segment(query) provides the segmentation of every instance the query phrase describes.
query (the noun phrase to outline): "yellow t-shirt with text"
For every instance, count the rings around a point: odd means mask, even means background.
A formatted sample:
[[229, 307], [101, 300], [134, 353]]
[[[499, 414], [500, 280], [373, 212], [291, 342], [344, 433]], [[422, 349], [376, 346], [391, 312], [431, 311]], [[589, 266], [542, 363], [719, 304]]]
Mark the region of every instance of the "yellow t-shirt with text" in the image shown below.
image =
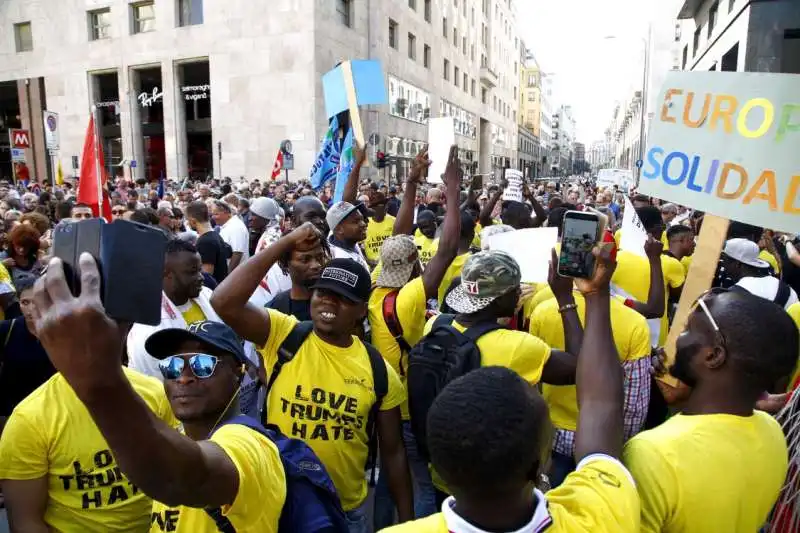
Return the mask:
[[[232, 505], [222, 507], [222, 512], [238, 533], [278, 533], [278, 523], [286, 495], [286, 482], [284, 470], [277, 447], [268, 438], [249, 428], [238, 424], [228, 424], [216, 431], [209, 440], [219, 446], [235, 465], [239, 478], [238, 492]], [[203, 509], [182, 506], [171, 508], [159, 502], [153, 502], [150, 533], [170, 532], [183, 533], [217, 533], [219, 530], [212, 518]]]
[[757, 531], [763, 526], [784, 482], [788, 465], [788, 454], [784, 435], [778, 422], [767, 413], [756, 411], [751, 416], [745, 417], [723, 414], [689, 416], [677, 414], [658, 427], [638, 434], [626, 443], [622, 460], [634, 477], [641, 499], [641, 532], [705, 532], [750, 533]]
[[457, 255], [452, 262], [446, 271], [438, 291], [438, 298], [439, 308], [442, 307], [446, 293], [452, 283], [453, 279], [461, 275], [461, 272], [466, 261], [470, 257], [471, 253], [464, 253], [466, 254]]
[[[369, 436], [366, 427], [371, 408], [376, 401], [372, 370], [367, 350], [359, 339], [353, 335], [353, 344], [345, 349], [325, 342], [312, 332], [299, 349], [292, 361], [284, 365], [267, 398], [267, 417], [270, 423], [278, 426], [285, 435], [305, 441], [314, 451], [325, 466], [339, 494], [344, 510], [349, 511], [359, 506], [367, 496], [367, 485], [364, 473], [368, 452]], [[260, 350], [268, 377], [277, 360], [277, 350], [299, 320], [269, 308], [270, 320], [270, 333], [266, 344]], [[386, 411], [400, 406], [406, 399], [405, 390], [392, 366], [386, 363], [388, 378], [388, 391], [379, 409]]]
[[[568, 475], [563, 484], [545, 494], [546, 505], [545, 516], [532, 530], [550, 533], [639, 533], [640, 503], [636, 488], [627, 470], [617, 461], [607, 456], [595, 455], [588, 458], [573, 472]], [[428, 517], [385, 529], [384, 533], [468, 533], [449, 526], [443, 512]], [[475, 533], [485, 533], [474, 526], [469, 531]]]
[[383, 242], [392, 235], [395, 221], [395, 217], [390, 215], [386, 215], [382, 222], [378, 222], [371, 218], [369, 219], [364, 246], [365, 254], [368, 260], [374, 263], [380, 259], [380, 253]]
[[[87, 409], [61, 374], [55, 374], [20, 403], [9, 418], [0, 440], [0, 479], [29, 480], [46, 477], [48, 481], [48, 503], [43, 519], [52, 531], [91, 533], [121, 532], [140, 533], [147, 530], [150, 522], [151, 500], [128, 481], [119, 468], [105, 440], [93, 421]], [[172, 427], [178, 427], [161, 384], [158, 380], [124, 367], [124, 372], [134, 389], [156, 415]]]
[[[611, 298], [610, 312], [613, 337], [621, 363], [636, 361], [651, 354], [650, 334], [647, 322], [644, 317], [618, 300]], [[558, 386], [543, 384], [543, 396], [548, 405], [551, 419], [555, 427], [576, 432], [578, 418], [577, 389], [575, 385]], [[553, 298], [544, 302], [535, 309], [530, 320], [530, 333], [543, 340], [553, 349], [565, 350], [565, 339], [562, 319], [557, 300]], [[581, 324], [585, 326], [585, 299], [581, 294], [576, 292], [574, 298]]]
[[[617, 256], [617, 266], [612, 278], [612, 284], [634, 299], [640, 302], [647, 302], [650, 286], [650, 264], [648, 259], [628, 251], [621, 250]], [[665, 286], [665, 294], [664, 313], [660, 320], [660, 333], [658, 339], [658, 346], [664, 346], [668, 330], [667, 304], [669, 297], [669, 288], [678, 288], [684, 284], [686, 277], [685, 269], [677, 259], [664, 255], [660, 255]]]
[[[371, 339], [372, 343], [400, 377], [401, 383], [405, 386], [407, 368], [408, 364], [407, 353], [403, 354], [396, 340], [389, 330], [384, 318], [383, 303], [386, 296], [397, 289], [380, 287], [376, 287], [371, 294], [369, 302], [369, 319], [372, 335]], [[402, 328], [403, 336], [410, 347], [416, 345], [422, 337], [426, 321], [426, 297], [422, 277], [417, 277], [401, 288], [397, 295], [395, 308], [397, 318]], [[408, 404], [405, 400], [401, 406], [401, 412], [404, 420], [408, 419]]]
[[419, 230], [416, 230], [414, 237], [414, 241], [418, 251], [419, 259], [424, 269], [438, 250], [439, 239], [437, 238], [431, 239], [422, 234]]

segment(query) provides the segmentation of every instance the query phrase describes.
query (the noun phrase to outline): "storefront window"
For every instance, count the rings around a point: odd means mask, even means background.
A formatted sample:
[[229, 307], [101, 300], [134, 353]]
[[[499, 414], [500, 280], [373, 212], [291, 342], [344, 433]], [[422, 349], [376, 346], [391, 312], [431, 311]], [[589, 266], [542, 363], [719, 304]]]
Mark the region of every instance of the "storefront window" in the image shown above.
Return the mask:
[[120, 109], [118, 75], [116, 72], [91, 74], [91, 81], [93, 101], [97, 109], [97, 128], [102, 144], [107, 173], [111, 177], [121, 176], [123, 172], [122, 164], [123, 160], [120, 120]]
[[157, 181], [161, 175], [166, 176], [166, 163], [164, 137], [163, 110], [163, 101], [164, 97], [161, 71], [159, 67], [136, 70], [139, 78], [139, 92], [136, 99], [140, 123], [144, 161], [139, 163], [143, 168], [144, 178], [150, 181]]
[[203, 178], [213, 174], [213, 153], [212, 136], [210, 74], [208, 61], [199, 61], [178, 65], [178, 78], [180, 82], [180, 91], [184, 106], [184, 118], [186, 123], [187, 147], [187, 167], [189, 176], [194, 179]]
[[0, 179], [11, 181], [13, 174], [9, 135], [9, 129], [22, 127], [17, 84], [14, 80], [7, 82], [0, 82]]
[[423, 124], [427, 123], [430, 116], [430, 94], [415, 86], [389, 75], [389, 86], [390, 114], [394, 116], [407, 119]]

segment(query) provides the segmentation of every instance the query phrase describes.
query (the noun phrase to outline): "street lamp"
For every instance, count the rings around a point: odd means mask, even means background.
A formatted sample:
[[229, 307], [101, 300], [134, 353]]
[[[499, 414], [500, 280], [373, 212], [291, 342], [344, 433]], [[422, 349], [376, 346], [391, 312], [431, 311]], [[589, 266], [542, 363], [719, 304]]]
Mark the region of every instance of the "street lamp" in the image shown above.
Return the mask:
[[[640, 38], [644, 51], [644, 58], [643, 77], [641, 93], [640, 118], [640, 128], [638, 157], [635, 183], [638, 188], [641, 171], [641, 167], [638, 165], [638, 161], [643, 161], [645, 145], [645, 118], [647, 111], [647, 92], [650, 64], [650, 54], [652, 31], [651, 25], [648, 26], [647, 38]], [[619, 38], [614, 35], [610, 35], [603, 38], [606, 40], [615, 40]]]

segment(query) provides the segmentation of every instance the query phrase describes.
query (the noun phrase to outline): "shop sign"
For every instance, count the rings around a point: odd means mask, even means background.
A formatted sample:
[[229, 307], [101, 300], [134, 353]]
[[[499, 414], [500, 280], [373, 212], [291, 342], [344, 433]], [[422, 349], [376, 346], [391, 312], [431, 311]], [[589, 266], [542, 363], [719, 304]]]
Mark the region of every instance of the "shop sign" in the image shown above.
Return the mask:
[[205, 84], [204, 85], [184, 86], [181, 88], [184, 95], [185, 101], [191, 101], [204, 100], [209, 98], [210, 86], [211, 85]]
[[154, 87], [152, 93], [143, 92], [139, 94], [137, 98], [139, 101], [142, 107], [149, 107], [155, 103], [159, 101], [163, 100], [163, 91], [159, 92], [158, 87]]

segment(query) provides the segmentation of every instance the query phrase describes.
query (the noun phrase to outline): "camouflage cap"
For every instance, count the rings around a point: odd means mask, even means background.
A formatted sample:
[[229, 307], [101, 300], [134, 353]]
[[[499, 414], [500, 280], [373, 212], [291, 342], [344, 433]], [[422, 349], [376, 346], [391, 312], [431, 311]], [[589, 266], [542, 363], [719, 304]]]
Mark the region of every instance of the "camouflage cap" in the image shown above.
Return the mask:
[[473, 313], [485, 308], [494, 300], [520, 285], [521, 273], [518, 263], [507, 253], [499, 251], [483, 251], [472, 255], [465, 263], [461, 275], [461, 283], [447, 295], [446, 302], [455, 312], [466, 314]]

